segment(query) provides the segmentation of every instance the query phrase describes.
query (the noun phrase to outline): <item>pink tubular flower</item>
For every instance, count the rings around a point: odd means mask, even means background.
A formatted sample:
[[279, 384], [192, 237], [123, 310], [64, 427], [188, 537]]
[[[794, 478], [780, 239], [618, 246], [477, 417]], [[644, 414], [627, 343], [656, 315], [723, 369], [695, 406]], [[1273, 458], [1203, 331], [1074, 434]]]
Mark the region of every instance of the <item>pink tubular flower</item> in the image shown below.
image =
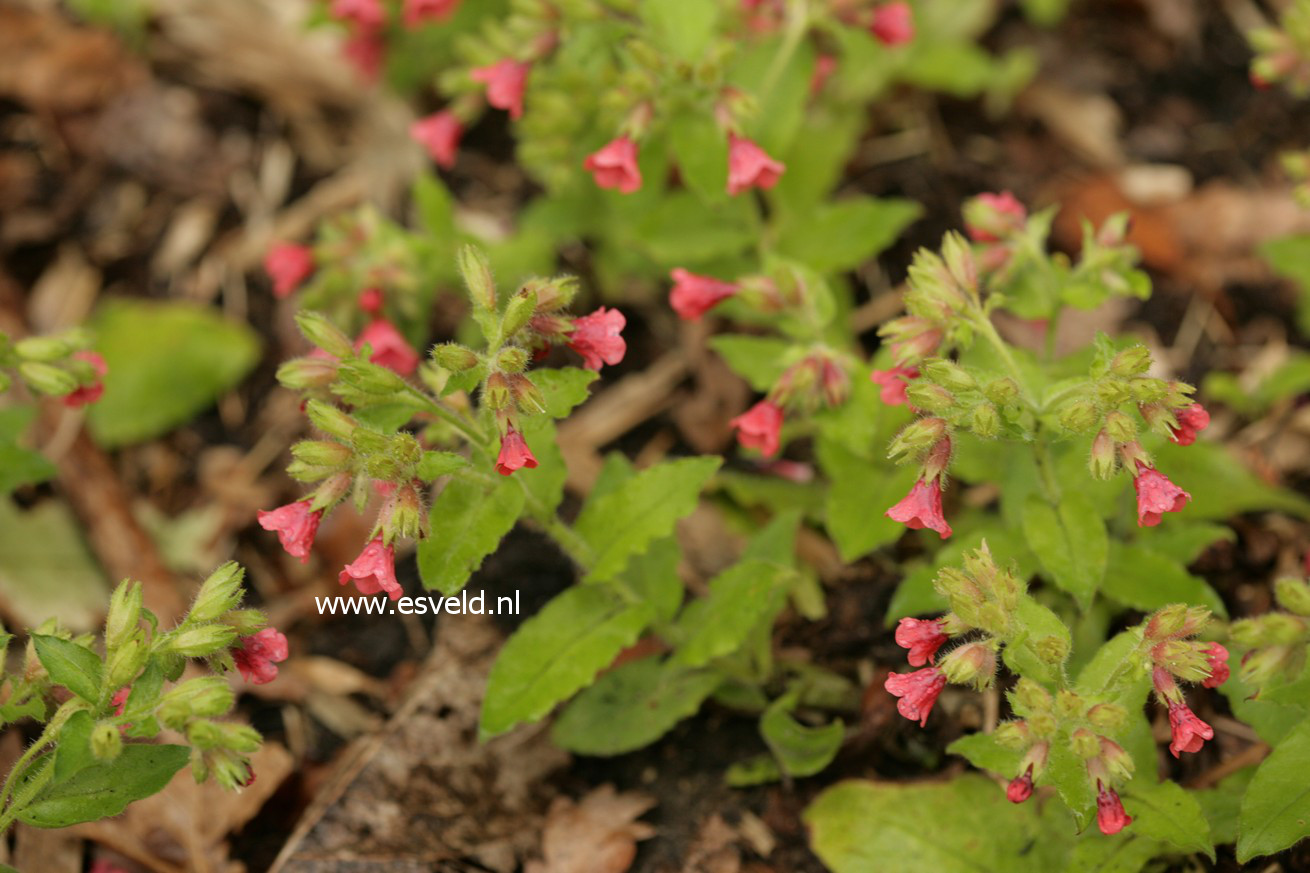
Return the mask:
[[414, 29], [429, 21], [440, 21], [450, 17], [456, 12], [462, 0], [405, 0], [403, 14], [404, 26], [409, 29]]
[[104, 358], [94, 351], [80, 350], [72, 353], [71, 358], [89, 364], [95, 375], [95, 379], [91, 384], [81, 385], [68, 394], [61, 398], [65, 406], [72, 408], [77, 408], [95, 403], [100, 399], [104, 391], [103, 377], [107, 374], [108, 369]]
[[114, 709], [114, 716], [122, 716], [125, 710], [126, 703], [130, 695], [131, 690], [131, 686], [124, 686], [116, 691], [112, 697], [110, 702]]
[[1172, 740], [1169, 747], [1175, 759], [1183, 752], [1195, 753], [1200, 751], [1206, 741], [1212, 739], [1214, 735], [1213, 728], [1195, 715], [1185, 703], [1174, 703], [1169, 706], [1169, 719], [1172, 732]]
[[356, 559], [339, 573], [339, 583], [344, 586], [353, 579], [359, 592], [368, 595], [384, 592], [393, 600], [399, 599], [402, 593], [402, 589], [395, 576], [394, 563], [394, 546], [384, 545], [380, 535], [368, 543]]
[[915, 33], [911, 8], [907, 2], [892, 2], [883, 4], [875, 8], [870, 29], [874, 36], [885, 45], [891, 47], [907, 43], [913, 39]]
[[409, 344], [392, 323], [384, 318], [376, 318], [360, 333], [355, 342], [355, 349], [359, 352], [366, 344], [371, 348], [370, 362], [386, 367], [403, 376], [411, 376], [419, 365], [419, 355]]
[[743, 414], [732, 419], [730, 425], [738, 430], [737, 438], [741, 447], [757, 449], [766, 457], [771, 457], [778, 452], [780, 444], [780, 432], [784, 417], [783, 409], [766, 399], [757, 403]]
[[945, 674], [937, 667], [927, 667], [907, 674], [891, 673], [884, 682], [885, 689], [898, 698], [897, 709], [901, 715], [911, 720], [918, 720], [922, 728], [925, 724], [934, 704], [947, 682]]
[[927, 528], [937, 532], [942, 539], [951, 537], [952, 530], [942, 513], [940, 479], [935, 478], [930, 481], [919, 479], [913, 486], [908, 495], [885, 512], [886, 516], [905, 525], [912, 530]]
[[837, 57], [827, 54], [822, 54], [817, 57], [809, 86], [811, 96], [821, 91], [828, 80], [836, 71], [838, 67]]
[[1029, 764], [1026, 770], [1011, 781], [1007, 787], [1006, 794], [1009, 801], [1016, 804], [1022, 803], [1030, 798], [1033, 792], [1034, 785], [1033, 778], [1033, 765]]
[[1097, 814], [1098, 826], [1102, 833], [1107, 836], [1116, 834], [1133, 821], [1132, 817], [1128, 816], [1117, 793], [1114, 789], [1105, 787], [1098, 779]]
[[424, 147], [434, 162], [445, 170], [454, 166], [460, 141], [464, 131], [463, 125], [452, 111], [440, 111], [414, 122], [411, 126], [409, 132], [410, 137]]
[[1137, 474], [1134, 478], [1134, 487], [1137, 497], [1139, 527], [1158, 526], [1164, 513], [1181, 511], [1190, 499], [1191, 495], [1171, 482], [1166, 476], [1154, 468], [1139, 461], [1137, 465]]
[[386, 44], [379, 31], [361, 29], [349, 36], [342, 47], [342, 55], [356, 70], [364, 80], [371, 83], [377, 80], [380, 76], [385, 58]]
[[727, 186], [727, 192], [734, 196], [754, 187], [766, 190], [772, 188], [777, 182], [785, 170], [785, 165], [773, 159], [761, 148], [751, 140], [733, 135], [729, 136], [729, 166]]
[[349, 22], [362, 29], [373, 31], [380, 29], [385, 23], [385, 13], [380, 0], [332, 0], [328, 13], [334, 18], [340, 21]]
[[966, 231], [975, 242], [996, 242], [1023, 227], [1027, 214], [1025, 207], [1009, 190], [996, 193], [983, 193], [968, 201], [964, 208]]
[[536, 468], [538, 463], [522, 436], [519, 432], [511, 427], [503, 437], [495, 469], [499, 474], [507, 476], [522, 468]]
[[486, 85], [486, 99], [490, 106], [507, 111], [511, 119], [516, 120], [522, 116], [524, 95], [529, 65], [506, 59], [488, 66], [473, 69], [470, 74], [473, 80]]
[[276, 663], [285, 661], [288, 656], [288, 646], [286, 637], [275, 628], [267, 627], [253, 635], [241, 638], [231, 652], [237, 667], [245, 679], [253, 684], [266, 684], [274, 680], [278, 674]]
[[383, 303], [383, 296], [381, 290], [377, 288], [367, 288], [360, 293], [357, 303], [361, 310], [371, 315], [376, 316], [382, 311]]
[[907, 617], [901, 619], [895, 632], [895, 641], [898, 646], [908, 649], [908, 663], [912, 666], [920, 667], [932, 662], [938, 649], [949, 639], [942, 629], [941, 619], [923, 620]]
[[284, 298], [292, 294], [315, 270], [313, 251], [308, 247], [294, 244], [282, 243], [273, 246], [267, 253], [263, 263], [264, 269], [272, 281], [274, 295], [279, 298]]
[[597, 186], [603, 189], [613, 189], [625, 194], [634, 193], [640, 189], [643, 181], [637, 162], [637, 145], [629, 136], [620, 136], [586, 158], [583, 165], [585, 169], [593, 174]]
[[919, 371], [912, 367], [901, 367], [897, 366], [887, 370], [875, 370], [871, 372], [870, 377], [871, 381], [880, 386], [880, 400], [885, 404], [893, 406], [907, 405], [907, 390], [909, 382], [918, 377]]
[[1178, 424], [1178, 428], [1171, 428], [1171, 440], [1181, 446], [1188, 446], [1194, 443], [1198, 432], [1206, 428], [1210, 422], [1210, 415], [1200, 403], [1194, 403], [1185, 409], [1179, 411], [1175, 414]]
[[620, 334], [626, 323], [625, 316], [619, 310], [606, 308], [602, 306], [593, 313], [573, 319], [573, 327], [567, 342], [568, 346], [583, 357], [585, 368], [599, 371], [603, 364], [615, 365], [621, 362], [626, 352], [626, 342]]
[[692, 273], [682, 268], [676, 268], [671, 271], [671, 277], [675, 284], [670, 295], [670, 305], [682, 320], [699, 321], [704, 314], [724, 300], [734, 295], [739, 289], [736, 284], [721, 281], [713, 278]]
[[1205, 651], [1206, 651], [1210, 675], [1201, 683], [1206, 688], [1216, 688], [1223, 684], [1230, 677], [1230, 669], [1227, 662], [1229, 654], [1226, 648], [1218, 642], [1212, 642]]
[[311, 511], [311, 501], [301, 500], [282, 506], [270, 511], [258, 511], [257, 516], [259, 525], [265, 530], [276, 531], [283, 548], [291, 555], [300, 559], [302, 563], [306, 563], [322, 516], [322, 511]]

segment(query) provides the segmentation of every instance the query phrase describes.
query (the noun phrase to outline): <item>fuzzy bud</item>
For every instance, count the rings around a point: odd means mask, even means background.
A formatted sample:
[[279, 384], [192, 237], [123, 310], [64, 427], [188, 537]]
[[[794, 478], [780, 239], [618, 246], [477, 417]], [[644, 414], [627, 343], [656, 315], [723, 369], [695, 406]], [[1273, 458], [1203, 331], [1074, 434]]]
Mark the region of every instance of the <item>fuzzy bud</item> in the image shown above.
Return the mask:
[[1045, 663], [1052, 666], [1058, 666], [1064, 663], [1069, 656], [1070, 650], [1068, 641], [1060, 636], [1048, 635], [1037, 638], [1033, 644], [1039, 658]]
[[178, 631], [171, 635], [164, 647], [164, 651], [189, 658], [207, 657], [231, 646], [236, 641], [236, 632], [231, 626], [223, 624], [210, 624]]
[[1031, 741], [1031, 732], [1027, 723], [1021, 720], [1013, 720], [1000, 723], [992, 735], [999, 745], [1012, 750], [1021, 750], [1027, 747]]
[[494, 312], [497, 308], [497, 295], [489, 263], [483, 253], [478, 249], [470, 245], [465, 245], [460, 250], [457, 257], [457, 265], [475, 307], [487, 311]]
[[223, 623], [233, 628], [237, 636], [241, 638], [252, 636], [262, 629], [267, 626], [267, 618], [261, 611], [252, 609], [230, 611], [223, 618]]
[[126, 643], [136, 632], [141, 613], [143, 600], [143, 589], [140, 583], [130, 580], [123, 580], [112, 593], [106, 620], [105, 631], [106, 648], [112, 651]]
[[158, 713], [159, 719], [165, 726], [175, 730], [181, 730], [191, 718], [220, 716], [229, 711], [234, 703], [234, 694], [228, 682], [216, 675], [188, 680], [173, 688], [161, 698]]
[[64, 396], [78, 388], [78, 380], [70, 373], [53, 365], [37, 362], [25, 361], [19, 365], [20, 376], [29, 387], [40, 393], [52, 396]]
[[1127, 712], [1124, 707], [1111, 703], [1102, 703], [1092, 706], [1087, 713], [1088, 721], [1099, 730], [1109, 733], [1117, 733], [1126, 722]]
[[1064, 404], [1059, 411], [1059, 424], [1066, 430], [1073, 433], [1084, 433], [1092, 429], [1098, 421], [1099, 413], [1096, 404], [1087, 398], [1079, 398]]
[[507, 338], [512, 337], [527, 325], [537, 308], [537, 300], [535, 292], [530, 289], [526, 289], [512, 297], [507, 305], [502, 324], [502, 335]]
[[942, 413], [952, 410], [958, 404], [955, 396], [941, 386], [921, 380], [913, 380], [906, 389], [906, 395], [909, 401], [914, 406], [935, 413]]
[[1133, 420], [1121, 411], [1116, 410], [1109, 413], [1106, 417], [1105, 430], [1113, 440], [1119, 443], [1126, 443], [1134, 441], [1137, 437], [1137, 427]]
[[1106, 430], [1102, 429], [1093, 440], [1089, 460], [1089, 470], [1094, 478], [1104, 480], [1113, 477], [1117, 469], [1116, 443]]
[[524, 412], [534, 414], [544, 413], [546, 409], [544, 396], [534, 383], [528, 378], [521, 374], [515, 374], [508, 377], [511, 394], [517, 407]]
[[122, 740], [120, 732], [114, 725], [107, 723], [100, 723], [93, 728], [90, 738], [90, 745], [92, 753], [97, 760], [108, 762], [116, 759], [120, 754], [122, 747]]
[[343, 440], [350, 441], [357, 428], [357, 424], [353, 418], [339, 408], [331, 404], [312, 399], [307, 402], [305, 409], [307, 415], [312, 424], [325, 433]]
[[1080, 758], [1087, 760], [1098, 757], [1101, 753], [1101, 745], [1100, 738], [1093, 732], [1085, 728], [1077, 728], [1070, 737], [1070, 746], [1073, 752]]
[[935, 358], [925, 361], [920, 368], [923, 376], [935, 383], [954, 392], [969, 391], [977, 388], [977, 383], [969, 373], [953, 361], [940, 358]]
[[1027, 678], [1021, 678], [1016, 684], [1011, 693], [1012, 701], [1017, 711], [1024, 715], [1031, 715], [1050, 711], [1053, 704], [1052, 696], [1039, 684]]
[[971, 684], [980, 690], [990, 686], [993, 680], [996, 668], [995, 652], [990, 644], [982, 642], [976, 642], [960, 646], [950, 651], [940, 662], [940, 668], [950, 682], [957, 684]]
[[477, 366], [479, 360], [477, 355], [471, 350], [456, 343], [446, 343], [436, 346], [432, 351], [432, 357], [439, 366], [452, 372], [462, 372]]
[[1251, 648], [1274, 645], [1289, 645], [1304, 642], [1307, 630], [1306, 621], [1296, 616], [1282, 613], [1272, 612], [1258, 617], [1238, 620], [1230, 626], [1230, 633], [1233, 640], [1244, 647]]
[[498, 411], [508, 408], [512, 402], [509, 383], [504, 374], [497, 372], [493, 372], [488, 376], [482, 392], [483, 400], [490, 409]]
[[280, 365], [276, 372], [277, 381], [284, 387], [293, 390], [320, 390], [328, 388], [336, 379], [339, 365], [335, 359], [307, 356], [289, 360]]
[[1081, 696], [1070, 690], [1062, 690], [1056, 693], [1055, 704], [1055, 710], [1061, 719], [1070, 719], [1080, 716], [1085, 708], [1085, 703]]
[[1111, 373], [1121, 378], [1128, 378], [1145, 373], [1150, 368], [1152, 361], [1150, 351], [1145, 345], [1137, 344], [1121, 351], [1112, 359], [1109, 368]]
[[972, 409], [970, 420], [970, 427], [974, 434], [985, 439], [995, 438], [999, 433], [1001, 424], [999, 414], [996, 407], [989, 403], [980, 403]]
[[990, 401], [1000, 407], [1010, 406], [1016, 403], [1019, 397], [1019, 386], [1014, 380], [1008, 377], [1004, 377], [990, 382], [983, 391]]
[[1279, 604], [1285, 609], [1300, 616], [1310, 616], [1310, 586], [1303, 580], [1290, 577], [1279, 578], [1275, 583], [1275, 596]]
[[133, 638], [128, 640], [112, 652], [107, 659], [107, 676], [110, 687], [123, 687], [133, 682], [144, 668], [149, 654], [148, 648], [138, 639]]
[[334, 441], [306, 440], [294, 444], [291, 449], [292, 456], [306, 465], [326, 469], [338, 469], [349, 464], [353, 455], [350, 447]]
[[1103, 379], [1095, 383], [1094, 389], [1097, 400], [1102, 406], [1111, 407], [1117, 407], [1132, 399], [1131, 391], [1124, 382], [1114, 379]]
[[924, 417], [915, 420], [902, 429], [893, 439], [889, 446], [889, 457], [894, 459], [901, 458], [913, 458], [926, 451], [943, 439], [947, 434], [947, 423], [944, 419], [936, 417]]
[[63, 339], [52, 337], [30, 337], [18, 341], [13, 347], [14, 352], [23, 360], [50, 363], [59, 361], [71, 354], [74, 348], [69, 342]]
[[324, 315], [315, 311], [303, 310], [296, 314], [296, 323], [302, 334], [309, 342], [336, 358], [343, 359], [353, 356], [354, 349], [351, 340]]
[[188, 621], [194, 623], [202, 623], [215, 620], [236, 607], [242, 598], [242, 586], [245, 570], [236, 561], [229, 561], [218, 568], [204, 581], [188, 616]]
[[519, 347], [512, 346], [502, 349], [496, 358], [496, 368], [506, 373], [516, 374], [521, 373], [526, 369], [529, 360], [527, 351]]

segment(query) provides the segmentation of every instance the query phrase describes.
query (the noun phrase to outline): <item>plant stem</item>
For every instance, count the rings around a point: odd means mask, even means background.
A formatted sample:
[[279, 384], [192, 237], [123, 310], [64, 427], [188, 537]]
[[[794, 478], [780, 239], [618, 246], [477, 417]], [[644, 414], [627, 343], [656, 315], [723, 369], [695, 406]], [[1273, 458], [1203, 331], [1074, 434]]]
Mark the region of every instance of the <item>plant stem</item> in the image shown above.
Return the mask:
[[48, 745], [52, 743], [65, 722], [76, 711], [85, 707], [80, 701], [70, 700], [62, 705], [47, 724], [41, 734], [14, 764], [0, 789], [0, 806], [9, 806], [0, 817], [0, 834], [4, 833], [13, 822], [21, 808], [27, 804], [9, 803], [18, 779], [34, 758]]
[[766, 73], [758, 93], [766, 98], [770, 94], [804, 37], [809, 20], [808, 5], [807, 0], [793, 0], [788, 5], [788, 21], [782, 44]]

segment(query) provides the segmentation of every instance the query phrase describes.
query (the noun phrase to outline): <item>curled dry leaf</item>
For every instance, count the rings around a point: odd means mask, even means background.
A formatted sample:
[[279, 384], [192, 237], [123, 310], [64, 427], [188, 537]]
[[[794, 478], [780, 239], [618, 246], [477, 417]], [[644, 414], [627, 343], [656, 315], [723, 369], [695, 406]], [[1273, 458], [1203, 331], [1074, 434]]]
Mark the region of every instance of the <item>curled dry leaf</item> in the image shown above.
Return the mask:
[[655, 828], [637, 819], [655, 805], [655, 800], [645, 795], [634, 793], [617, 793], [611, 784], [593, 790], [577, 803], [567, 798], [558, 798], [552, 803], [542, 835], [543, 860], [528, 862], [525, 873], [622, 873], [630, 868], [636, 854], [636, 842], [654, 836]]

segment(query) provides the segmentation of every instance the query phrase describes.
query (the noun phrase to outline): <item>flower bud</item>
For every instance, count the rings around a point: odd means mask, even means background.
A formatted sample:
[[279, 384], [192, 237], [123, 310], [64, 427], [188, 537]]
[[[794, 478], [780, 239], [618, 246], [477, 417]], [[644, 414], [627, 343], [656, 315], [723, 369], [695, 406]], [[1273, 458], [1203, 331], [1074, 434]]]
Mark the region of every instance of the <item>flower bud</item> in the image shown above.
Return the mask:
[[1289, 577], [1279, 578], [1275, 583], [1275, 596], [1278, 602], [1284, 609], [1301, 616], [1310, 616], [1310, 585], [1300, 579]]
[[472, 245], [464, 245], [457, 254], [457, 265], [475, 308], [493, 312], [497, 310], [497, 294], [489, 263], [483, 253]]
[[1101, 754], [1101, 745], [1100, 738], [1094, 733], [1086, 728], [1077, 728], [1070, 737], [1070, 745], [1073, 752], [1079, 757], [1085, 760], [1090, 760], [1097, 757]]
[[384, 542], [390, 543], [398, 538], [417, 538], [421, 532], [422, 521], [421, 502], [418, 494], [412, 485], [399, 486], [395, 491], [390, 506], [390, 510], [383, 523]]
[[158, 717], [163, 724], [173, 730], [182, 730], [191, 719], [220, 716], [229, 711], [234, 703], [234, 694], [228, 682], [216, 676], [207, 676], [186, 681], [172, 689], [161, 698], [158, 710]]
[[1104, 407], [1117, 407], [1132, 399], [1131, 391], [1124, 382], [1114, 379], [1104, 379], [1095, 383], [1094, 390], [1098, 403]]
[[223, 624], [210, 624], [177, 631], [170, 635], [163, 650], [188, 658], [207, 657], [231, 646], [236, 639], [236, 632], [231, 626]]
[[302, 310], [295, 315], [297, 325], [303, 335], [309, 342], [336, 358], [343, 359], [353, 356], [353, 345], [350, 339], [323, 314], [308, 310]]
[[1144, 631], [1144, 639], [1149, 642], [1163, 640], [1182, 636], [1188, 617], [1188, 607], [1184, 604], [1171, 604], [1155, 612], [1149, 620]]
[[943, 239], [942, 248], [942, 255], [945, 261], [950, 275], [954, 282], [970, 296], [976, 298], [978, 294], [978, 283], [977, 268], [970, 245], [963, 235], [953, 231], [947, 233]]
[[1104, 767], [1115, 781], [1126, 781], [1131, 778], [1135, 770], [1135, 765], [1131, 755], [1118, 744], [1103, 736], [1097, 738], [1100, 746], [1099, 755]]
[[436, 363], [443, 368], [452, 372], [463, 372], [476, 366], [479, 362], [478, 356], [471, 350], [457, 343], [446, 343], [435, 346], [432, 351], [432, 356]]
[[1019, 397], [1019, 387], [1015, 381], [1007, 376], [990, 382], [983, 391], [990, 401], [1000, 407], [1010, 406], [1016, 403]]
[[522, 374], [514, 374], [508, 377], [511, 395], [515, 404], [521, 411], [531, 414], [540, 414], [546, 411], [544, 396], [533, 382]]
[[905, 391], [909, 402], [914, 406], [935, 413], [940, 413], [952, 410], [957, 404], [957, 400], [950, 392], [938, 385], [917, 379], [911, 382]]
[[1126, 709], [1119, 705], [1111, 703], [1101, 703], [1095, 705], [1088, 710], [1087, 717], [1090, 723], [1099, 730], [1115, 734], [1126, 723], [1127, 713]]
[[217, 783], [226, 790], [239, 790], [249, 785], [253, 777], [248, 760], [236, 753], [226, 749], [213, 749], [200, 754], [193, 753], [192, 762], [193, 773], [198, 782], [204, 781], [211, 774]]
[[215, 620], [238, 605], [242, 597], [242, 586], [245, 570], [236, 561], [229, 561], [218, 568], [205, 580], [187, 617], [187, 621], [193, 623], [202, 623]]
[[497, 411], [507, 409], [512, 401], [509, 384], [504, 374], [497, 372], [493, 372], [488, 376], [482, 392], [483, 400], [490, 409]]
[[324, 512], [330, 509], [347, 496], [354, 484], [354, 476], [348, 472], [338, 472], [328, 477], [309, 496], [311, 501], [310, 512]]
[[149, 654], [148, 647], [144, 645], [140, 639], [133, 638], [128, 640], [109, 654], [106, 673], [110, 687], [117, 688], [126, 686], [133, 682], [144, 668]]
[[1070, 719], [1081, 716], [1085, 708], [1085, 704], [1081, 696], [1070, 690], [1062, 690], [1056, 693], [1055, 704], [1055, 711], [1061, 719]]
[[522, 348], [514, 346], [505, 347], [496, 357], [496, 368], [508, 374], [518, 374], [523, 372], [527, 367], [529, 360], [528, 352]]
[[16, 342], [13, 347], [14, 352], [23, 360], [47, 363], [57, 362], [71, 354], [74, 349], [70, 343], [63, 339], [52, 337], [29, 337]]
[[1113, 477], [1117, 469], [1117, 460], [1114, 441], [1105, 429], [1101, 429], [1093, 440], [1089, 460], [1089, 470], [1094, 478], [1104, 480]]
[[1069, 657], [1070, 649], [1068, 641], [1062, 637], [1050, 635], [1037, 638], [1032, 645], [1039, 658], [1045, 663], [1051, 666], [1060, 666]]
[[223, 623], [232, 627], [237, 636], [241, 638], [252, 636], [267, 625], [267, 618], [259, 609], [233, 610], [222, 617]]
[[25, 361], [19, 365], [20, 376], [29, 387], [40, 393], [52, 396], [64, 396], [78, 388], [78, 381], [71, 373], [52, 365], [38, 362]]
[[529, 321], [533, 316], [537, 307], [537, 300], [535, 292], [530, 289], [525, 289], [512, 297], [507, 305], [502, 322], [502, 335], [507, 339], [512, 337], [527, 325]]
[[1149, 350], [1145, 345], [1137, 344], [1121, 351], [1112, 359], [1109, 368], [1111, 373], [1121, 378], [1127, 378], [1139, 375], [1148, 371], [1153, 361]]
[[931, 381], [955, 392], [973, 390], [977, 388], [977, 383], [969, 373], [953, 361], [940, 358], [935, 358], [925, 361], [920, 367], [922, 374]]
[[1099, 412], [1096, 404], [1086, 397], [1072, 400], [1062, 406], [1059, 412], [1059, 423], [1064, 429], [1073, 433], [1083, 433], [1092, 429], [1097, 423], [1099, 416]]
[[971, 414], [970, 427], [974, 434], [985, 439], [990, 439], [996, 437], [1000, 430], [1000, 419], [996, 407], [989, 403], [981, 403], [974, 407]]
[[116, 759], [122, 750], [122, 741], [120, 732], [116, 726], [108, 723], [100, 723], [94, 727], [90, 737], [90, 746], [95, 759], [102, 761], [111, 761]]
[[1288, 645], [1304, 642], [1307, 626], [1304, 620], [1296, 616], [1283, 613], [1272, 612], [1258, 617], [1239, 620], [1230, 626], [1230, 633], [1234, 641], [1245, 647], [1253, 648], [1268, 645]]
[[1306, 648], [1303, 644], [1293, 645], [1280, 644], [1251, 650], [1241, 660], [1239, 670], [1243, 683], [1260, 689], [1278, 677], [1288, 678], [1304, 669], [1306, 657]]
[[579, 286], [577, 279], [571, 275], [547, 279], [531, 279], [524, 283], [519, 292], [521, 294], [528, 292], [535, 294], [536, 300], [536, 311], [541, 312], [554, 312], [567, 308], [576, 296]]
[[136, 633], [143, 602], [143, 590], [140, 583], [130, 580], [125, 580], [117, 586], [112, 594], [107, 614], [105, 629], [106, 650], [112, 651], [120, 647]]
[[948, 433], [946, 420], [938, 417], [922, 417], [905, 426], [893, 439], [889, 446], [889, 458], [895, 459], [916, 457], [942, 440]]
[[1000, 723], [992, 735], [999, 745], [1014, 750], [1020, 750], [1026, 748], [1031, 741], [1031, 732], [1027, 723], [1021, 720], [1013, 720]]
[[1039, 712], [1027, 718], [1031, 732], [1035, 737], [1050, 738], [1056, 734], [1059, 728], [1059, 723], [1051, 712]]
[[983, 642], [975, 642], [960, 646], [950, 651], [940, 662], [940, 668], [950, 682], [957, 684], [972, 684], [980, 690], [990, 686], [993, 680], [996, 668], [995, 652], [990, 644]]
[[1119, 410], [1114, 410], [1106, 416], [1105, 430], [1117, 443], [1126, 443], [1134, 441], [1137, 436], [1137, 427], [1131, 418]]
[[312, 424], [320, 430], [339, 439], [350, 441], [358, 426], [354, 419], [341, 409], [331, 404], [311, 398], [306, 404], [305, 411]]
[[390, 398], [408, 389], [408, 384], [401, 375], [388, 367], [361, 360], [346, 360], [340, 365], [338, 394], [349, 402], [360, 405], [360, 400], [369, 400], [375, 398]]
[[1048, 691], [1035, 681], [1022, 677], [1011, 692], [1011, 698], [1016, 711], [1023, 715], [1027, 716], [1050, 711], [1054, 701]]
[[336, 380], [338, 369], [338, 362], [334, 359], [310, 356], [288, 360], [279, 366], [276, 373], [277, 380], [282, 386], [292, 390], [309, 390], [326, 389]]
[[1129, 389], [1133, 400], [1141, 404], [1153, 403], [1166, 401], [1170, 393], [1166, 385], [1162, 380], [1151, 378], [1137, 378], [1129, 381]]

